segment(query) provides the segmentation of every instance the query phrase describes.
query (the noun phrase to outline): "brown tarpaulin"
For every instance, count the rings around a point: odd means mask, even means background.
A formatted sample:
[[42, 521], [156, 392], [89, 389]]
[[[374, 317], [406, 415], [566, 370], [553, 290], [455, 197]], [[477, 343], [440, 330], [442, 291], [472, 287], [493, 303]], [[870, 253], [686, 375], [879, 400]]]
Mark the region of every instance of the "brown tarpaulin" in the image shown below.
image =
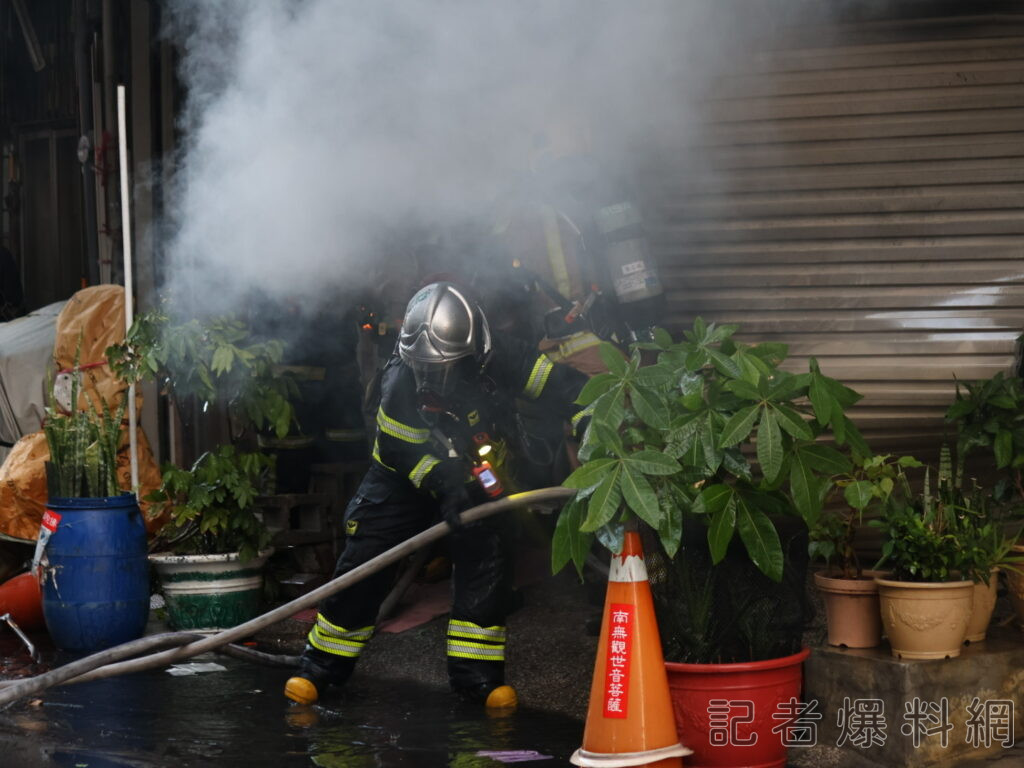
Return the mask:
[[[54, 358], [57, 372], [72, 370], [78, 353], [82, 376], [79, 408], [87, 408], [86, 396], [91, 398], [95, 407], [101, 411], [103, 400], [113, 412], [119, 406], [127, 385], [115, 376], [106, 363], [106, 348], [123, 340], [125, 332], [124, 313], [124, 288], [116, 285], [100, 285], [83, 289], [75, 293], [58, 315], [54, 348]], [[141, 399], [136, 400], [141, 408]]]
[[[98, 410], [102, 408], [101, 397], [113, 411], [118, 406], [127, 388], [125, 383], [113, 375], [106, 363], [106, 348], [124, 339], [124, 288], [114, 285], [101, 285], [80, 290], [69, 300], [57, 319], [54, 358], [57, 372], [73, 369], [77, 353], [82, 371], [82, 389], [78, 403], [80, 408], [88, 408], [87, 396]], [[47, 495], [44, 464], [50, 457], [43, 431], [23, 436], [16, 444], [0, 469], [0, 533], [17, 538], [31, 540], [36, 538]], [[160, 485], [160, 472], [141, 427], [138, 432], [139, 496], [143, 496]], [[130, 464], [126, 426], [118, 459], [119, 487], [130, 488]], [[151, 533], [159, 527], [158, 523], [146, 521]], [[141, 396], [137, 401], [141, 409]]]

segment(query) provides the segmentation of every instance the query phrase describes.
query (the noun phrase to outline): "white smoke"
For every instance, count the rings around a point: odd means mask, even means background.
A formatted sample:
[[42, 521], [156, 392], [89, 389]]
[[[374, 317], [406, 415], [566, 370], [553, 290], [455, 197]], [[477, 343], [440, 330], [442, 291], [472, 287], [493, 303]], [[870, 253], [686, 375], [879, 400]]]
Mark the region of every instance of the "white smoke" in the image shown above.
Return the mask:
[[224, 308], [254, 287], [278, 295], [324, 296], [365, 282], [384, 259], [393, 270], [408, 269], [399, 258], [382, 252], [382, 235], [415, 224], [430, 227], [489, 215], [488, 203], [528, 167], [531, 137], [567, 112], [585, 115], [593, 127], [594, 149], [608, 166], [627, 171], [645, 149], [668, 135], [677, 140], [701, 120], [693, 106], [723, 60], [735, 53], [738, 42], [727, 33], [749, 14], [749, 4], [647, 0], [643, 2], [509, 0], [505, 2], [354, 0], [179, 0], [170, 5], [168, 34], [182, 46], [181, 74], [188, 91], [178, 176], [168, 186], [169, 286], [209, 309]]

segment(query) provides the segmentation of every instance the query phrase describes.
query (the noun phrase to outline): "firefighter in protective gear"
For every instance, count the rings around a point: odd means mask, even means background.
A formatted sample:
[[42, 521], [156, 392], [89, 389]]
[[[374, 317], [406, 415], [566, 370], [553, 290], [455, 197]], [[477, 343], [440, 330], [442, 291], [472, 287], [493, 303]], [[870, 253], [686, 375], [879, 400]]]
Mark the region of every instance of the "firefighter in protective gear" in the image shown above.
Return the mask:
[[[419, 290], [409, 302], [399, 337], [398, 352], [385, 367], [371, 467], [345, 512], [346, 544], [335, 569], [336, 578], [423, 530], [439, 517], [452, 524], [453, 602], [447, 640], [448, 671], [452, 689], [490, 707], [515, 707], [515, 690], [504, 684], [505, 618], [511, 585], [506, 546], [499, 521], [492, 519], [462, 526], [458, 513], [489, 498], [487, 481], [478, 482], [473, 460], [480, 446], [511, 443], [516, 399], [530, 400], [580, 429], [588, 413], [573, 404], [587, 377], [514, 339], [492, 339], [483, 311], [452, 283], [434, 283]], [[297, 675], [286, 682], [285, 695], [302, 704], [317, 700], [325, 685], [344, 683], [373, 633], [376, 614], [394, 578], [396, 566], [371, 576], [322, 602]]]

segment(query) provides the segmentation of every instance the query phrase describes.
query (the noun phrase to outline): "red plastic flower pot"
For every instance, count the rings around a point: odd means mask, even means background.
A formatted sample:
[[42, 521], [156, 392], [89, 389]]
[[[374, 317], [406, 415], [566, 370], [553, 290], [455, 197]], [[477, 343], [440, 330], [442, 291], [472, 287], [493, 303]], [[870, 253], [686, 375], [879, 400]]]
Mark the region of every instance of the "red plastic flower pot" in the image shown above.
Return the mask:
[[783, 741], [785, 720], [772, 718], [778, 711], [782, 718], [786, 712], [778, 707], [801, 697], [802, 663], [811, 651], [806, 648], [792, 656], [746, 663], [710, 664], [666, 663], [676, 722], [681, 742], [695, 753], [686, 759], [687, 768], [785, 768], [787, 748]]

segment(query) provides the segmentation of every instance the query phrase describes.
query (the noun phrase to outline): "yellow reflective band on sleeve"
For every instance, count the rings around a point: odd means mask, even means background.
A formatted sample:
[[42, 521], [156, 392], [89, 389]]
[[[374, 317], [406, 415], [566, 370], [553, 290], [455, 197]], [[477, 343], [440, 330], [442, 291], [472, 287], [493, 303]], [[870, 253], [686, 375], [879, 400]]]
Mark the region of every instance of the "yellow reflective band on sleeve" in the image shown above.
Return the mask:
[[306, 638], [312, 647], [329, 654], [351, 658], [356, 658], [361, 654], [374, 629], [370, 626], [355, 630], [347, 630], [331, 623], [324, 618], [322, 614], [318, 614], [316, 623]]
[[497, 646], [460, 640], [448, 639], [447, 652], [448, 657], [463, 658], [478, 660], [497, 661], [504, 661], [504, 646]]
[[375, 439], [372, 451], [372, 458], [379, 464], [386, 469], [393, 472], [396, 471], [394, 468], [384, 463], [380, 456], [379, 451], [379, 440], [375, 438]]
[[379, 407], [377, 415], [377, 424], [380, 430], [388, 435], [404, 441], [416, 444], [421, 444], [426, 442], [429, 436], [429, 431], [426, 429], [418, 429], [401, 423], [393, 419], [385, 414], [382, 407]]
[[507, 631], [505, 627], [501, 626], [484, 627], [470, 622], [451, 619], [448, 625], [448, 636], [489, 641], [493, 643], [505, 643]]
[[584, 418], [591, 416], [594, 411], [595, 404], [591, 402], [591, 404], [582, 409], [573, 416], [570, 422], [574, 435], [578, 436], [579, 425]]
[[568, 340], [560, 344], [558, 348], [563, 359], [566, 359], [584, 350], [599, 345], [602, 341], [595, 334], [588, 332], [582, 332], [573, 336]]
[[523, 391], [524, 395], [530, 399], [535, 399], [540, 396], [555, 364], [546, 355], [541, 354], [537, 359], [532, 369], [529, 377]]
[[564, 297], [569, 297], [571, 293], [571, 282], [562, 243], [557, 211], [551, 206], [544, 206], [542, 215], [544, 232], [549, 264], [555, 284], [560, 294]]
[[434, 467], [441, 463], [439, 459], [430, 454], [425, 454], [417, 463], [409, 474], [409, 479], [415, 487], [420, 488], [424, 479]]

